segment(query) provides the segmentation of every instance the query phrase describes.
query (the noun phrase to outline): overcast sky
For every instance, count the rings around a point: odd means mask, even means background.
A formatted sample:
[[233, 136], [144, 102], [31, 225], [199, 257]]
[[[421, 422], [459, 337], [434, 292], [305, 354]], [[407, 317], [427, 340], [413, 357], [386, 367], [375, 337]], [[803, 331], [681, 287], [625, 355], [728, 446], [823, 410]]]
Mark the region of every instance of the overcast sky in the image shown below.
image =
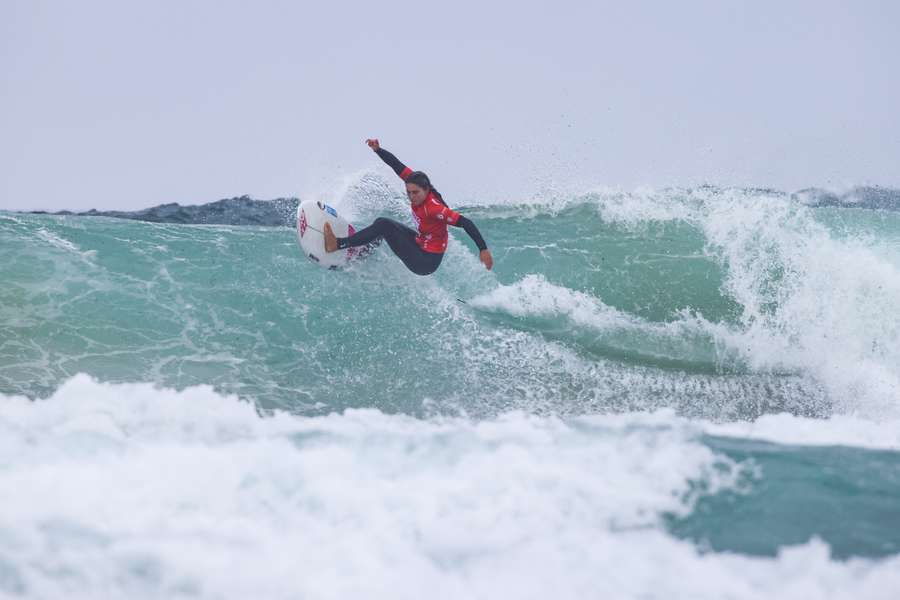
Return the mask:
[[769, 186], [790, 191], [812, 185], [836, 188], [862, 183], [900, 186], [900, 2], [687, 2], [499, 2], [456, 0], [446, 2], [128, 1], [0, 0], [0, 209], [136, 209], [166, 202], [193, 204], [244, 194], [259, 198], [326, 195], [367, 168], [393, 176], [362, 143], [374, 135], [408, 165], [426, 170], [451, 203], [527, 200], [547, 189], [717, 184]]

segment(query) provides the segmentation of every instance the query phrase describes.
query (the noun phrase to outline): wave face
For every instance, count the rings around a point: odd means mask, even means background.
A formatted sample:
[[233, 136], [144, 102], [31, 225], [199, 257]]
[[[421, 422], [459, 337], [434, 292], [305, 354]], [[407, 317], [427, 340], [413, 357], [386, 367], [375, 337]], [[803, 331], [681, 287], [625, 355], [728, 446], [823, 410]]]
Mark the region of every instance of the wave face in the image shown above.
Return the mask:
[[[897, 584], [900, 516], [891, 499], [900, 495], [900, 218], [896, 211], [807, 205], [770, 191], [708, 188], [687, 190], [601, 191], [528, 203], [463, 207], [493, 248], [496, 271], [485, 272], [465, 234], [456, 229], [440, 271], [426, 279], [410, 274], [386, 247], [340, 273], [320, 269], [301, 256], [292, 229], [151, 223], [103, 218], [0, 213], [0, 439], [0, 489], [19, 498], [0, 520], [1, 591], [10, 594], [101, 596], [109, 590], [138, 597], [421, 596], [422, 590], [444, 589], [448, 597], [477, 594], [580, 597], [602, 588], [619, 597], [721, 597], [724, 589], [745, 597], [787, 597], [799, 590], [873, 597]], [[365, 176], [333, 201], [358, 226], [379, 215], [408, 220], [403, 199], [379, 179]], [[655, 589], [625, 575], [632, 568], [664, 577]], [[682, 581], [684, 568], [706, 573], [705, 584]], [[621, 578], [601, 577], [616, 563], [629, 565]], [[241, 576], [227, 566], [251, 560]]]
[[[341, 274], [320, 270], [300, 256], [292, 230], [137, 223], [117, 220], [8, 214], [0, 219], [3, 288], [0, 387], [10, 393], [43, 398], [81, 371], [108, 382], [149, 381], [178, 389], [200, 383], [259, 402], [261, 406], [306, 413], [362, 406], [413, 414], [460, 412], [476, 416], [516, 409], [564, 414], [671, 407], [683, 414], [716, 418], [749, 418], [775, 410], [815, 416], [856, 411], [874, 415], [896, 412], [900, 387], [900, 251], [900, 215], [888, 212], [802, 207], [776, 194], [706, 188], [692, 191], [637, 194], [601, 193], [552, 203], [468, 208], [495, 250], [496, 274], [483, 271], [463, 234], [456, 237], [437, 276], [422, 279], [408, 273], [387, 249]], [[401, 201], [380, 187], [352, 187], [342, 202], [359, 224], [381, 213], [406, 219]]]

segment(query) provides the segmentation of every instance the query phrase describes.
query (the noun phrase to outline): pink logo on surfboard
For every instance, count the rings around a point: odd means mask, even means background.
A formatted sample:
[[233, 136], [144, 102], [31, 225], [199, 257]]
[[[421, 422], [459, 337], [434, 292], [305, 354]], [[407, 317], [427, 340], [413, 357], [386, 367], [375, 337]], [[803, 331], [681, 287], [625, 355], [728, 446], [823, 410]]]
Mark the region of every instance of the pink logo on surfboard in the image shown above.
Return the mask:
[[[347, 250], [347, 256], [348, 260], [353, 258], [361, 252], [360, 247], [348, 247]], [[348, 237], [353, 235], [355, 233], [355, 229], [352, 225], [348, 224]]]
[[301, 210], [298, 219], [298, 229], [301, 237], [304, 235], [307, 228], [307, 219], [305, 213], [305, 211]]

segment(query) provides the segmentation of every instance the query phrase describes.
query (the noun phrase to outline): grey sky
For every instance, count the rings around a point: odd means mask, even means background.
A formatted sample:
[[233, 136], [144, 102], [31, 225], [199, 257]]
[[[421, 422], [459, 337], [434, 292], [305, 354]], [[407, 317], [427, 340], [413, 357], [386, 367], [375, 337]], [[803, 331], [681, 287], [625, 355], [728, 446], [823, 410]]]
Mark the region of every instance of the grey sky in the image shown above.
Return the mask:
[[165, 202], [200, 203], [244, 193], [256, 197], [327, 195], [365, 168], [387, 171], [362, 141], [374, 135], [411, 166], [426, 170], [452, 203], [526, 200], [546, 189], [688, 185], [705, 182], [795, 189], [811, 185], [839, 188], [863, 182], [900, 187], [900, 2], [441, 2], [57, 1], [0, 0], [0, 209], [134, 209]]

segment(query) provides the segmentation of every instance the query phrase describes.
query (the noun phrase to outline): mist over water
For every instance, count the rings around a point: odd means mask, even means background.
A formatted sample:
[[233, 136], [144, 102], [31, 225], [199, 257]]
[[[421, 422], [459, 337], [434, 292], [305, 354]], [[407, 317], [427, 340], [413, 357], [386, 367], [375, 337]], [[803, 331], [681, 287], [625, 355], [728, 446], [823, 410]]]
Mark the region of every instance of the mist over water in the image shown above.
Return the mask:
[[[600, 190], [515, 204], [455, 206], [479, 225], [495, 256], [495, 271], [485, 272], [465, 235], [454, 229], [448, 253], [434, 277], [412, 276], [386, 247], [340, 273], [323, 270], [303, 258], [291, 228], [180, 225], [0, 212], [0, 414], [3, 445], [0, 488], [15, 496], [0, 525], [0, 591], [49, 597], [66, 588], [97, 597], [107, 584], [135, 596], [272, 597], [416, 596], [427, 588], [444, 594], [583, 597], [603, 590], [617, 596], [672, 597], [797, 597], [796, 592], [882, 598], [898, 582], [900, 455], [900, 212], [811, 206], [768, 190], [705, 188], [631, 191]], [[365, 175], [328, 200], [357, 225], [381, 215], [408, 220], [406, 201], [378, 177]], [[250, 550], [254, 557], [242, 574], [223, 575]], [[637, 576], [648, 569], [661, 573], [656, 587]], [[676, 575], [686, 568], [704, 575], [691, 583]]]

